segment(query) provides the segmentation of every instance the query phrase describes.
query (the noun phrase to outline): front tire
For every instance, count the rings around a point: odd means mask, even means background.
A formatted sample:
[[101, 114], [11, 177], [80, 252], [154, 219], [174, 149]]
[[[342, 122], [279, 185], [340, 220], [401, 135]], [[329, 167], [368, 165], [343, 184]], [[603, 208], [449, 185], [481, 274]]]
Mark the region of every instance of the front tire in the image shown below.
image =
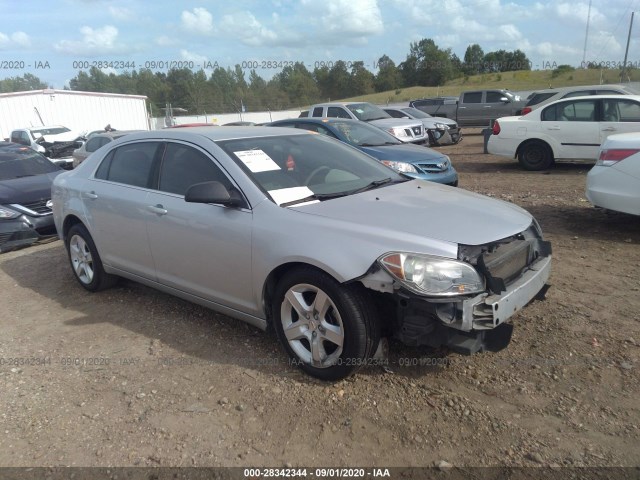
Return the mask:
[[545, 143], [541, 141], [530, 141], [521, 147], [518, 153], [518, 159], [523, 168], [530, 171], [536, 171], [545, 170], [551, 167], [554, 161], [553, 154], [549, 146]]
[[371, 307], [371, 302], [362, 287], [358, 285], [342, 285], [323, 272], [310, 268], [300, 268], [288, 272], [277, 285], [272, 305], [272, 316], [275, 330], [279, 339], [293, 364], [297, 365], [305, 372], [319, 379], [331, 381], [342, 379], [356, 372], [375, 352], [379, 339], [379, 329], [376, 313]]
[[78, 282], [87, 290], [93, 292], [99, 291], [110, 287], [117, 283], [118, 277], [105, 272], [99, 255], [91, 236], [84, 225], [80, 224], [72, 226], [66, 236], [65, 243], [73, 272]]

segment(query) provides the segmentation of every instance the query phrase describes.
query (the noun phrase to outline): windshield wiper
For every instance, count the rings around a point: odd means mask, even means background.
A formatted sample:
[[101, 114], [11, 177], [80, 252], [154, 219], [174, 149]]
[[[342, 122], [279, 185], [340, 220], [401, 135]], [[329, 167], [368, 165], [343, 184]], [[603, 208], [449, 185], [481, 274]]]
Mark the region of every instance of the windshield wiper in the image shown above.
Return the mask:
[[22, 178], [36, 176], [33, 174], [27, 174], [25, 175], [19, 175], [14, 178]]
[[372, 189], [377, 188], [388, 183], [392, 182], [392, 178], [388, 177], [380, 180], [375, 180], [364, 186], [357, 189], [342, 192], [326, 194], [317, 194], [313, 196], [320, 200], [324, 200], [334, 198], [351, 195], [363, 192]]
[[386, 143], [375, 143], [377, 144], [365, 143], [359, 144], [359, 146], [366, 147], [377, 147], [382, 146], [388, 143], [389, 142], [384, 142]]

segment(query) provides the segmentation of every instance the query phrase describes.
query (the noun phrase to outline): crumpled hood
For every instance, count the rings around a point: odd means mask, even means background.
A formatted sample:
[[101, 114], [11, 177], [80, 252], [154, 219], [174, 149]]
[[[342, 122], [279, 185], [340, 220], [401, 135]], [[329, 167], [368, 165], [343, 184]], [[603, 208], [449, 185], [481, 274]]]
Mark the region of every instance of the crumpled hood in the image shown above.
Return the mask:
[[70, 131], [71, 132], [66, 132], [58, 134], [48, 135], [43, 135], [42, 137], [44, 141], [48, 143], [61, 142], [69, 142], [74, 141], [79, 138], [78, 132]]
[[515, 205], [461, 189], [420, 180], [414, 180], [398, 184], [384, 187], [345, 197], [294, 207], [297, 211], [343, 221], [353, 225], [364, 225], [371, 235], [371, 227], [392, 231], [395, 238], [401, 239], [403, 234], [416, 235], [458, 244], [477, 245], [489, 243], [518, 233], [528, 228], [532, 221], [532, 216], [525, 210]]
[[0, 204], [18, 204], [31, 203], [51, 198], [51, 190], [53, 179], [58, 175], [64, 171], [60, 170], [51, 173], [0, 181]]

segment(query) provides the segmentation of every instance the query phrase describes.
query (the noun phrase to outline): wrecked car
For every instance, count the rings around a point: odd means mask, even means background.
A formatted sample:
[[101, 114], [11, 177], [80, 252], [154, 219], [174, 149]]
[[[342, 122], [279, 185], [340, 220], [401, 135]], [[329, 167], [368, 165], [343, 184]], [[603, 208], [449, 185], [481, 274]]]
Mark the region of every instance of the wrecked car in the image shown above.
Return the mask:
[[551, 248], [534, 217], [515, 205], [460, 189], [402, 175], [351, 146], [308, 130], [272, 127], [187, 128], [130, 134], [104, 146], [73, 170], [57, 176], [52, 189], [55, 225], [67, 249], [71, 270], [80, 285], [91, 292], [105, 289], [124, 277], [205, 306], [263, 329], [274, 329], [291, 362], [309, 374], [327, 381], [346, 377], [373, 359], [381, 337], [394, 337], [410, 345], [446, 346], [463, 354], [504, 348], [510, 340], [512, 316], [545, 290], [551, 267]]
[[456, 121], [445, 117], [435, 117], [413, 107], [400, 106], [396, 107], [382, 107], [387, 113], [395, 118], [407, 118], [421, 120], [429, 136], [429, 142], [430, 146], [438, 146], [456, 144], [462, 140], [462, 133]]
[[28, 147], [6, 142], [0, 142], [0, 252], [5, 252], [30, 245], [40, 240], [48, 238], [55, 238], [56, 233], [52, 214], [51, 189], [53, 179], [63, 171], [57, 166], [53, 164], [41, 154]]
[[10, 137], [11, 142], [31, 147], [34, 150], [44, 155], [57, 165], [66, 169], [71, 169], [73, 162], [73, 151], [81, 147], [85, 139], [80, 133], [71, 131], [69, 128], [59, 125], [52, 126], [42, 126], [17, 129], [12, 131]]

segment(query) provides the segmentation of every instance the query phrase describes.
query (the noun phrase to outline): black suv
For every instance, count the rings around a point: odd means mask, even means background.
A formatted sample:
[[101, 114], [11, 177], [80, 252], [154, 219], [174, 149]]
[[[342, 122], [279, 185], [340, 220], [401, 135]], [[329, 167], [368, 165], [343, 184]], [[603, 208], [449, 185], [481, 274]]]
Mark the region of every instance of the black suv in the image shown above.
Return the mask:
[[41, 154], [28, 147], [8, 142], [0, 142], [0, 252], [5, 252], [17, 248], [30, 245], [43, 238], [56, 234], [52, 213], [51, 190], [53, 180], [56, 176], [64, 171]]

